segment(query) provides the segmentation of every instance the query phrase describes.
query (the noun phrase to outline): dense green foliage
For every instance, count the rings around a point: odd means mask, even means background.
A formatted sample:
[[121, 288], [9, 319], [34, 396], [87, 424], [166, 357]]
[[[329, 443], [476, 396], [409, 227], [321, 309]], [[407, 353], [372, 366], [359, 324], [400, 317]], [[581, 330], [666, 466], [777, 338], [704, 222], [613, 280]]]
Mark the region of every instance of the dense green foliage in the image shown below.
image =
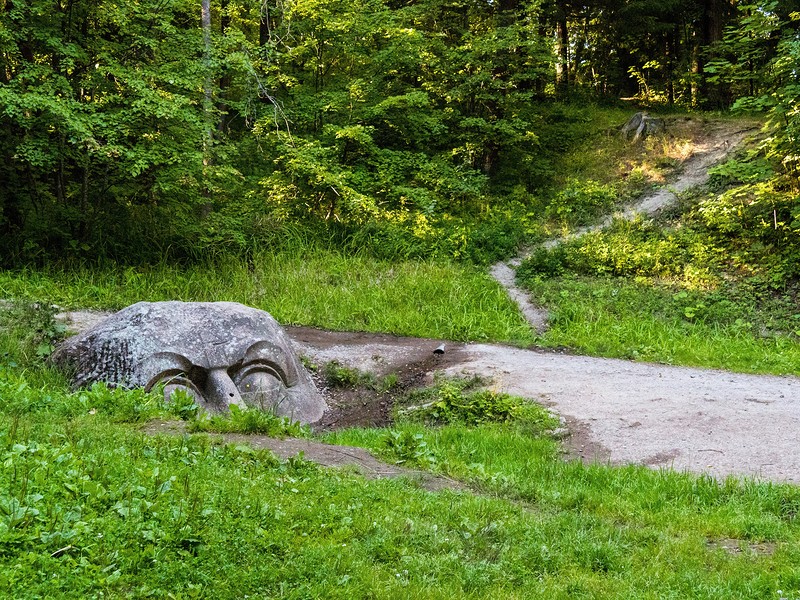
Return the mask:
[[527, 26], [499, 24], [491, 11], [437, 5], [390, 7], [377, 2], [224, 3], [213, 7], [213, 27], [206, 45], [196, 5], [179, 2], [62, 4], [48, 0], [7, 2], [0, 6], [3, 39], [0, 87], [4, 189], [2, 199], [3, 252], [9, 262], [72, 255], [133, 261], [194, 254], [213, 248], [236, 252], [281, 240], [282, 232], [298, 224], [340, 240], [348, 240], [396, 255], [442, 255], [482, 260], [511, 250], [525, 230], [487, 198], [492, 176], [500, 173], [510, 184], [537, 177], [536, 165], [521, 169], [537, 146], [531, 119], [540, 115], [531, 102], [532, 81], [547, 73], [547, 46]]
[[0, 259], [6, 266], [74, 257], [134, 263], [280, 247], [297, 232], [368, 250], [382, 257], [445, 257], [484, 262], [511, 254], [520, 242], [541, 232], [541, 219], [584, 203], [591, 215], [609, 206], [610, 190], [555, 191], [559, 155], [592, 132], [624, 121], [623, 111], [610, 123], [564, 103], [634, 94], [643, 102], [727, 105], [746, 94], [787, 122], [787, 133], [772, 136], [778, 160], [793, 156], [795, 30], [792, 1], [736, 6], [717, 0], [634, 1], [608, 0], [588, 6], [563, 1], [513, 0], [479, 3], [283, 0], [278, 3], [225, 0], [210, 5], [210, 24], [201, 27], [199, 6], [182, 0], [131, 2], [112, 0], [79, 3], [63, 0], [3, 0], [0, 4], [0, 226]]

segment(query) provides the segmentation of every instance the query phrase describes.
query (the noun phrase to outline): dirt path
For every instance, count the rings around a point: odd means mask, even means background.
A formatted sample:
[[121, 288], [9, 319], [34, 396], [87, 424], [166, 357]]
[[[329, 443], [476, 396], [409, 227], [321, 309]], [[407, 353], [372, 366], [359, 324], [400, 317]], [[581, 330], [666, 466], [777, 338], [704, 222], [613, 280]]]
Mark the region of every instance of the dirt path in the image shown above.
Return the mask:
[[573, 454], [590, 459], [609, 460], [615, 464], [639, 464], [710, 474], [716, 477], [736, 475], [800, 483], [800, 454], [796, 451], [800, 426], [800, 378], [757, 376], [589, 357], [549, 354], [491, 345], [471, 345], [466, 351], [468, 360], [447, 370], [450, 374], [475, 373], [492, 376], [496, 389], [542, 402], [567, 419], [573, 438], [569, 441]]
[[706, 183], [709, 178], [708, 169], [719, 163], [738, 148], [746, 138], [758, 130], [758, 126], [727, 121], [712, 122], [701, 136], [694, 141], [693, 152], [682, 165], [678, 177], [672, 182], [642, 196], [621, 211], [610, 215], [597, 224], [579, 229], [566, 237], [549, 240], [542, 245], [546, 248], [552, 248], [567, 240], [576, 238], [588, 233], [602, 229], [610, 225], [615, 217], [630, 220], [638, 216], [655, 217], [664, 209], [677, 202], [679, 194]]
[[[491, 379], [491, 388], [542, 402], [564, 418], [571, 434], [564, 441], [570, 456], [619, 464], [641, 464], [656, 468], [671, 468], [722, 477], [733, 475], [761, 478], [779, 482], [800, 483], [800, 455], [797, 450], [800, 421], [800, 378], [747, 375], [726, 372], [569, 355], [497, 345], [445, 342], [445, 354], [433, 354], [443, 340], [399, 337], [381, 334], [335, 332], [303, 327], [286, 328], [298, 352], [321, 364], [331, 360], [379, 375], [397, 373], [405, 381], [424, 383], [438, 370], [454, 376], [477, 374]], [[390, 407], [378, 397], [370, 404], [339, 406], [327, 416], [326, 426], [345, 426], [351, 424], [386, 424]], [[305, 441], [276, 450], [294, 454], [302, 449], [307, 459], [329, 465], [330, 447]], [[351, 464], [376, 476], [395, 467], [367, 464], [366, 454], [346, 462], [349, 449], [334, 452], [344, 464]], [[103, 317], [103, 313], [66, 313], [80, 329]], [[421, 481], [423, 485], [451, 487], [449, 483]]]
[[517, 258], [508, 263], [500, 262], [493, 265], [490, 269], [490, 274], [506, 291], [511, 299], [516, 303], [524, 317], [538, 335], [545, 333], [548, 328], [549, 315], [547, 310], [532, 303], [527, 292], [516, 285], [516, 274], [515, 267], [520, 265], [521, 259]]
[[[705, 184], [709, 178], [708, 171], [710, 167], [720, 162], [739, 147], [746, 138], [758, 130], [757, 125], [753, 124], [720, 120], [711, 123], [694, 142], [692, 153], [681, 166], [681, 171], [676, 180], [641, 197], [621, 211], [610, 215], [597, 224], [580, 228], [564, 237], [551, 239], [540, 245], [544, 248], [553, 248], [566, 241], [574, 239], [609, 226], [615, 218], [631, 220], [639, 216], [648, 217], [655, 217], [664, 209], [677, 202], [679, 194], [695, 187]], [[515, 284], [515, 269], [530, 250], [506, 262], [495, 263], [490, 270], [492, 277], [505, 288], [533, 329], [541, 336], [547, 329], [548, 315], [547, 310], [530, 302], [528, 295]]]

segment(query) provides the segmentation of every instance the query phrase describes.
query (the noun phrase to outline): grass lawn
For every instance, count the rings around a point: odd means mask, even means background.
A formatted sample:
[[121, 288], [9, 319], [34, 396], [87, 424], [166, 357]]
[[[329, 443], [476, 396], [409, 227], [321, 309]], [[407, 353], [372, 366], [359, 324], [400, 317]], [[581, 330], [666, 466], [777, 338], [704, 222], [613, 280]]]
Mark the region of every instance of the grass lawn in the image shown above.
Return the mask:
[[527, 345], [534, 340], [527, 323], [501, 287], [480, 268], [460, 264], [410, 261], [394, 263], [363, 256], [348, 256], [339, 251], [299, 250], [277, 254], [261, 254], [246, 262], [231, 258], [210, 264], [181, 267], [166, 265], [137, 268], [88, 268], [6, 271], [0, 272], [0, 297], [40, 302], [51, 302], [63, 307], [119, 309], [139, 301], [181, 300], [188, 301], [234, 301], [265, 310], [283, 324], [302, 324], [338, 330], [369, 331], [458, 340], [485, 340]]
[[432, 392], [438, 421], [402, 419], [391, 429], [353, 429], [325, 435], [327, 441], [365, 446], [387, 460], [435, 471], [465, 482], [471, 490], [428, 492], [405, 480], [368, 480], [354, 472], [321, 469], [299, 456], [282, 464], [266, 451], [219, 443], [213, 433], [154, 437], [141, 432], [145, 423], [186, 412], [184, 406], [165, 407], [159, 395], [104, 388], [70, 392], [63, 376], [49, 369], [35, 353], [43, 329], [32, 318], [2, 321], [0, 341], [0, 596], [12, 598], [632, 598], [800, 598], [800, 487], [728, 479], [724, 481], [640, 467], [615, 468], [564, 461], [548, 431], [553, 422], [543, 409], [500, 395], [471, 395], [447, 381]]

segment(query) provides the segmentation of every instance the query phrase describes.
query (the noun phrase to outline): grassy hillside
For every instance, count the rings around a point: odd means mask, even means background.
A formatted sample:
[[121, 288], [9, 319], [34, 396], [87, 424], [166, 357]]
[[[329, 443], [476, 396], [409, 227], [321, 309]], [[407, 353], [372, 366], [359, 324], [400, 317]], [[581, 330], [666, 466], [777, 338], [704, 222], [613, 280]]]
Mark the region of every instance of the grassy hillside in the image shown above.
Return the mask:
[[[724, 162], [711, 168], [709, 184], [680, 194], [678, 205], [665, 210], [656, 219], [618, 220], [604, 230], [593, 232], [549, 250], [535, 247], [518, 272], [518, 278], [531, 292], [533, 300], [551, 310], [551, 329], [537, 343], [552, 347], [568, 347], [579, 353], [749, 372], [800, 374], [800, 269], [795, 201], [797, 192], [778, 164], [768, 161], [762, 149], [763, 136], [756, 134]], [[595, 181], [627, 182], [635, 173], [651, 170], [654, 165], [679, 165], [676, 161], [694, 151], [694, 139], [708, 139], [706, 130], [715, 122], [696, 117], [668, 122], [668, 134], [639, 146], [621, 145], [619, 141], [597, 144], [597, 137], [576, 150], [579, 168], [572, 186], [577, 190], [593, 186]], [[753, 127], [753, 121], [731, 121], [731, 127]], [[566, 232], [585, 221], [563, 221]], [[574, 154], [566, 154], [563, 164], [566, 168]]]

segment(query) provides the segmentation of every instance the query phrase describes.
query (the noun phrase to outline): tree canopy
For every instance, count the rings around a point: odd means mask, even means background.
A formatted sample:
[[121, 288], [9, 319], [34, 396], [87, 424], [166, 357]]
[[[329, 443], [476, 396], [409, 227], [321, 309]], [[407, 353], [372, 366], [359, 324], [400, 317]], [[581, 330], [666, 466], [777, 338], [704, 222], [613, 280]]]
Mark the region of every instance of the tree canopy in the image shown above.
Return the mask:
[[788, 186], [797, 188], [798, 8], [796, 0], [743, 4], [722, 0], [602, 0], [588, 4], [566, 0], [306, 0], [189, 2], [185, 0], [0, 0], [0, 252], [6, 264], [66, 257], [153, 260], [165, 255], [190, 256], [211, 250], [244, 251], [256, 244], [269, 244], [297, 226], [338, 242], [367, 246], [379, 252], [486, 260], [509, 251], [526, 232], [521, 215], [539, 210], [553, 174], [552, 157], [574, 141], [558, 124], [570, 119], [569, 102], [610, 102], [626, 96], [644, 104], [769, 111], [774, 126], [767, 150], [782, 167]]

